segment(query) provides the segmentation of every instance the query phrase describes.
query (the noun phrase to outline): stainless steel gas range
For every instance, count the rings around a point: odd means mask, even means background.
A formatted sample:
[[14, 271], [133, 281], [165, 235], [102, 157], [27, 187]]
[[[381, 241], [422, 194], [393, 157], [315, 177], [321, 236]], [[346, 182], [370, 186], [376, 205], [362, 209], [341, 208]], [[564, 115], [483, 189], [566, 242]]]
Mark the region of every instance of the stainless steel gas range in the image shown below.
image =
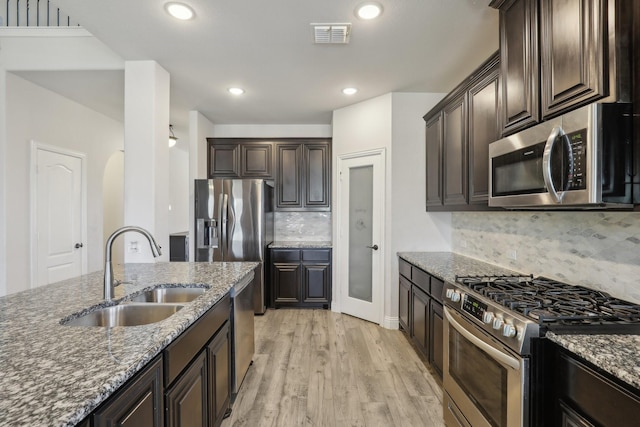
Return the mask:
[[486, 426], [509, 427], [531, 426], [532, 390], [532, 364], [537, 363], [534, 342], [549, 330], [559, 333], [623, 333], [640, 331], [640, 305], [617, 299], [605, 293], [540, 277], [524, 276], [466, 276], [456, 278], [456, 282], [445, 284], [444, 333], [444, 419], [447, 426], [481, 427]]

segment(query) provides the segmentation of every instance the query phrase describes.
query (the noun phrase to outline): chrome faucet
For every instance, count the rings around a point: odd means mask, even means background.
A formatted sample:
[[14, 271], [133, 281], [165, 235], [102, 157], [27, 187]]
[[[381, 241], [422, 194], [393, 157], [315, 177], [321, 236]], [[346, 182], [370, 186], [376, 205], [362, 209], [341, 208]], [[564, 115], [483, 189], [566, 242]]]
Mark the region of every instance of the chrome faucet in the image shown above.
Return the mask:
[[112, 245], [115, 238], [124, 233], [130, 231], [134, 231], [139, 233], [146, 237], [150, 244], [153, 256], [156, 257], [162, 255], [161, 248], [157, 243], [152, 235], [146, 230], [140, 227], [132, 226], [124, 226], [113, 232], [106, 242], [105, 253], [104, 287], [104, 297], [106, 301], [111, 301], [114, 296], [114, 289], [117, 284], [113, 274], [112, 261]]

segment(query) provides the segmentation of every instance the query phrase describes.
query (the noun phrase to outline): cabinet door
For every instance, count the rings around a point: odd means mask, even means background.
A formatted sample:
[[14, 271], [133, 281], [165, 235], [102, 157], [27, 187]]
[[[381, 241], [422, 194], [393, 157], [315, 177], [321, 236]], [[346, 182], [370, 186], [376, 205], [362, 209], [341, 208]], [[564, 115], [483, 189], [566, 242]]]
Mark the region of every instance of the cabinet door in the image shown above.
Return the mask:
[[303, 302], [307, 303], [328, 305], [330, 301], [330, 279], [331, 275], [330, 264], [320, 263], [305, 263], [302, 265], [303, 277], [302, 283], [303, 293]]
[[207, 388], [208, 387], [207, 374], [206, 352], [202, 351], [190, 365], [189, 367], [166, 393], [167, 427], [191, 426], [193, 427], [208, 426]]
[[229, 324], [227, 323], [216, 335], [216, 336], [207, 347], [208, 359], [208, 379], [210, 423], [211, 426], [220, 426], [229, 407], [231, 392], [231, 360], [230, 339]]
[[240, 177], [239, 162], [239, 155], [240, 149], [238, 144], [214, 144], [210, 142], [209, 145], [209, 157], [208, 161], [209, 165], [209, 178], [222, 177]]
[[302, 144], [277, 144], [276, 149], [276, 209], [289, 210], [299, 210], [303, 207], [302, 194]]
[[300, 290], [301, 276], [301, 263], [273, 263], [273, 280], [274, 302], [276, 305], [281, 304], [298, 304], [301, 300]]
[[538, 0], [510, 0], [501, 5], [499, 22], [502, 87], [502, 116], [503, 135], [510, 134], [539, 122], [539, 85], [538, 19]]
[[444, 205], [465, 205], [467, 201], [467, 145], [466, 104], [466, 95], [462, 94], [453, 100], [443, 109], [443, 170]]
[[541, 41], [540, 45], [541, 61], [541, 80], [542, 114], [543, 119], [556, 115], [573, 108], [606, 96], [605, 83], [608, 79], [607, 74], [608, 70], [605, 52], [608, 32], [606, 24], [604, 0], [587, 0], [563, 1], [541, 0], [540, 7]]
[[141, 426], [164, 427], [164, 413], [162, 385], [163, 381], [162, 358], [158, 358], [126, 384], [114, 397], [110, 399], [94, 414], [93, 421], [94, 427], [120, 426], [125, 427], [136, 427]]
[[429, 362], [442, 379], [443, 373], [443, 352], [444, 348], [443, 337], [443, 305], [432, 299], [430, 305], [430, 315], [429, 354]]
[[497, 61], [486, 77], [472, 86], [469, 91], [469, 131], [468, 139], [469, 165], [469, 203], [487, 205], [488, 201], [489, 161], [489, 144], [500, 138], [499, 115], [499, 65]]
[[317, 144], [304, 144], [303, 148], [304, 160], [304, 208], [307, 210], [329, 210], [330, 206], [330, 193], [331, 157], [329, 144], [325, 143]]
[[426, 122], [426, 208], [442, 205], [442, 171], [441, 167], [442, 161], [442, 114], [438, 114]]
[[241, 162], [241, 178], [260, 178], [267, 179], [272, 177], [272, 143], [268, 142], [263, 143], [243, 144], [240, 145], [241, 151], [240, 164]]
[[410, 312], [411, 290], [411, 283], [407, 279], [400, 275], [399, 280], [399, 323], [401, 328], [406, 332], [410, 333]]
[[412, 290], [412, 305], [411, 309], [412, 317], [412, 336], [419, 349], [427, 358], [429, 354], [428, 347], [429, 319], [429, 314], [430, 304], [428, 295], [413, 285]]

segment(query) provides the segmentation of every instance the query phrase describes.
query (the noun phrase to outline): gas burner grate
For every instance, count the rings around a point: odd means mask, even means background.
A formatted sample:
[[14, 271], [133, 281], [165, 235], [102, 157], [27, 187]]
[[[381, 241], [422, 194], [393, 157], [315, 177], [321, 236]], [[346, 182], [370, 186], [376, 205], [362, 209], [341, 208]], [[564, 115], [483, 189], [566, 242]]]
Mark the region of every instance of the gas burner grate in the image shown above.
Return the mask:
[[456, 282], [482, 295], [511, 310], [518, 312], [542, 325], [554, 324], [573, 325], [616, 323], [640, 323], [640, 305], [617, 299], [604, 292], [565, 283], [542, 277], [511, 275], [513, 276], [456, 276]]

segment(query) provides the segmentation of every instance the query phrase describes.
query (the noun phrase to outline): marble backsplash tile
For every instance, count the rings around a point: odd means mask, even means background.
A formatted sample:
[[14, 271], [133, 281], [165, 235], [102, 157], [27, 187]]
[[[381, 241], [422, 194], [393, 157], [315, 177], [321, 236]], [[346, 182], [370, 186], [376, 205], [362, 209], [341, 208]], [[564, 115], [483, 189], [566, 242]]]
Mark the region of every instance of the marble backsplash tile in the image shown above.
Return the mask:
[[630, 212], [608, 212], [477, 212], [452, 213], [452, 250], [457, 253], [526, 273], [544, 276], [605, 291], [617, 297], [640, 303], [640, 213]]
[[275, 212], [275, 241], [331, 241], [332, 231], [331, 212]]

